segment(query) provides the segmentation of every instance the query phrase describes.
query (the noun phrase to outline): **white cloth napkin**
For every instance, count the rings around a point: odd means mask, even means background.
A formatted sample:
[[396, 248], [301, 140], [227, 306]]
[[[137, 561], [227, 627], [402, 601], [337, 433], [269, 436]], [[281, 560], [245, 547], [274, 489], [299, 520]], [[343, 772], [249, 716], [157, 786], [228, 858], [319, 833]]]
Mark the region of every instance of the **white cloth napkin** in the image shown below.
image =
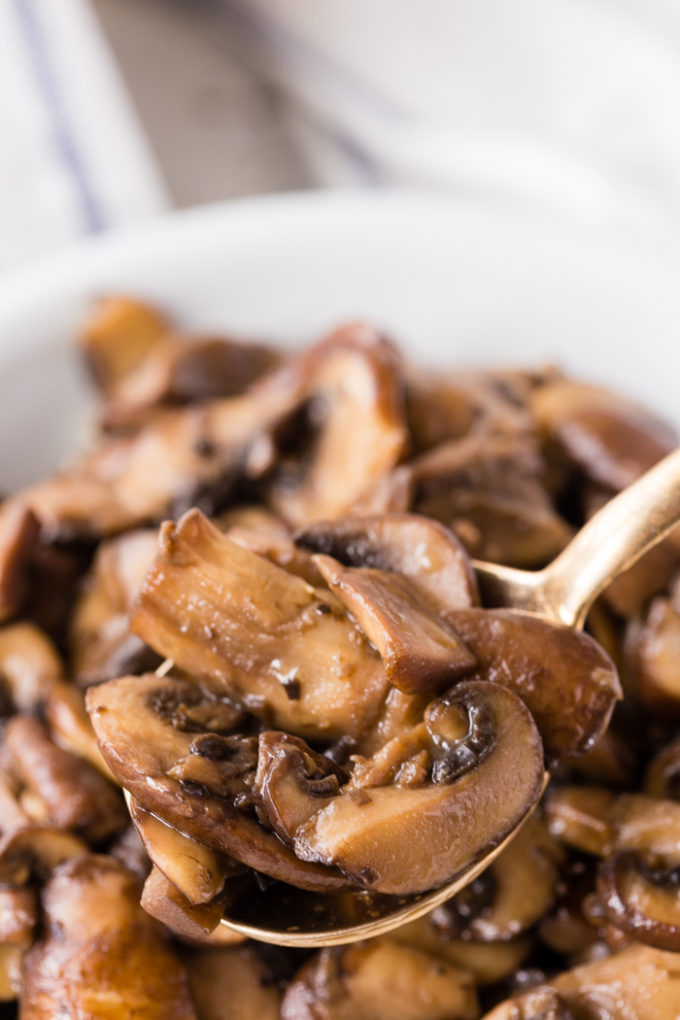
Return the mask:
[[674, 0], [455, 0], [232, 0], [220, 0], [232, 31], [238, 31], [261, 67], [285, 89], [295, 113], [295, 126], [321, 183], [416, 184], [488, 196], [526, 206], [575, 226], [644, 241], [680, 243], [680, 2]]
[[161, 211], [167, 203], [164, 187], [98, 25], [86, 0], [0, 0], [0, 270], [79, 238]]

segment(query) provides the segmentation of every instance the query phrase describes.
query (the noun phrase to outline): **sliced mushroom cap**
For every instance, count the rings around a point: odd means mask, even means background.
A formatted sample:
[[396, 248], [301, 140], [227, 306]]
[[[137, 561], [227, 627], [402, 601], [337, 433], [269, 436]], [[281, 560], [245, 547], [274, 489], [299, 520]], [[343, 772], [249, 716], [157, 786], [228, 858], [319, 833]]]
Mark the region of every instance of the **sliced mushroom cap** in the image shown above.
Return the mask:
[[522, 964], [530, 952], [532, 945], [530, 939], [524, 936], [501, 942], [472, 942], [453, 937], [449, 932], [434, 923], [433, 916], [428, 915], [402, 926], [390, 933], [390, 939], [399, 943], [413, 946], [435, 956], [443, 957], [455, 965], [469, 971], [480, 985], [496, 984], [512, 975]]
[[301, 739], [282, 732], [266, 731], [260, 734], [258, 744], [258, 764], [254, 782], [269, 824], [285, 841], [292, 842], [296, 831], [301, 824], [339, 793], [341, 783], [347, 780], [347, 775], [332, 762], [330, 758], [315, 752]]
[[63, 677], [63, 664], [55, 646], [47, 636], [34, 624], [23, 622], [0, 627], [0, 681], [7, 689], [11, 706], [17, 711], [29, 713], [37, 710], [47, 696], [51, 686]]
[[157, 655], [129, 630], [129, 612], [147, 571], [157, 551], [157, 534], [155, 530], [137, 530], [100, 543], [91, 568], [83, 583], [83, 590], [71, 616], [69, 638], [70, 661], [75, 679], [84, 686], [131, 672], [141, 672], [155, 668], [159, 661]]
[[4, 835], [0, 841], [0, 884], [15, 886], [25, 885], [33, 877], [44, 879], [58, 866], [65, 861], [82, 855], [88, 852], [88, 845], [77, 836], [61, 829], [46, 826], [29, 825]]
[[24, 956], [24, 949], [12, 945], [0, 946], [0, 1002], [12, 1002], [18, 998], [22, 990], [22, 968]]
[[243, 392], [259, 377], [276, 365], [281, 357], [272, 349], [225, 338], [165, 334], [144, 357], [119, 379], [104, 410], [104, 425], [108, 428], [132, 427], [141, 424], [160, 408], [218, 397], [233, 396]]
[[475, 668], [476, 660], [455, 630], [445, 619], [437, 616], [415, 586], [405, 577], [370, 567], [346, 568], [329, 556], [316, 555], [313, 559], [329, 587], [352, 614], [365, 634], [378, 651], [382, 659], [386, 677], [391, 684], [407, 694], [435, 694]]
[[[348, 512], [375, 480], [393, 468], [406, 450], [407, 436], [404, 417], [402, 388], [397, 369], [397, 357], [392, 347], [369, 326], [359, 323], [342, 327], [303, 357], [299, 369], [305, 381], [303, 392], [307, 410], [307, 427], [312, 433], [310, 449], [290, 460], [284, 456], [269, 491], [269, 500], [276, 511], [293, 525], [302, 526], [312, 521], [339, 516]], [[300, 429], [294, 438], [299, 441]]]
[[532, 717], [519, 698], [507, 689], [484, 682], [463, 682], [439, 699], [441, 711], [430, 705], [429, 734], [435, 759], [432, 781], [424, 785], [373, 787], [339, 795], [302, 825], [296, 833], [295, 848], [301, 859], [333, 864], [367, 888], [390, 893], [413, 893], [440, 886], [491, 850], [519, 825], [537, 802], [543, 783], [542, 745]]
[[174, 933], [195, 941], [205, 942], [220, 923], [224, 910], [220, 897], [205, 903], [192, 904], [175, 885], [169, 881], [160, 869], [154, 866], [145, 881], [140, 901], [140, 905], [149, 915], [162, 923]]
[[660, 865], [654, 866], [643, 856], [632, 850], [623, 850], [609, 857], [599, 865], [597, 880], [597, 897], [608, 921], [640, 942], [661, 949], [676, 952], [680, 949], [680, 898], [678, 892], [680, 873], [677, 866], [669, 869]]
[[485, 1015], [484, 1020], [596, 1020], [596, 1016], [589, 1014], [584, 1016], [579, 1012], [577, 1016], [553, 987], [540, 985], [498, 1006], [489, 1013]]
[[268, 968], [256, 946], [252, 943], [243, 947], [201, 948], [183, 954], [183, 959], [187, 967], [192, 994], [200, 1020], [279, 1020], [282, 995], [275, 981], [271, 979]]
[[133, 630], [151, 646], [194, 676], [204, 678], [241, 703], [266, 724], [310, 739], [333, 740], [343, 737], [357, 738], [370, 729], [389, 687], [380, 659], [344, 608], [327, 589], [318, 589], [223, 536], [199, 511], [189, 511], [177, 525], [166, 524], [161, 531], [161, 550], [142, 587], [132, 622]]
[[[677, 955], [638, 945], [633, 945], [609, 957], [579, 966], [554, 978], [548, 986], [568, 1010], [565, 1020], [602, 1020], [606, 1018], [634, 1018], [638, 1020], [674, 1020], [680, 1009], [680, 973]], [[522, 998], [502, 1004], [486, 1016], [484, 1020], [515, 1020], [519, 1017], [529, 1020], [542, 1020], [541, 1012], [523, 1013], [515, 1010], [516, 1001], [521, 1010]], [[564, 1018], [557, 1012], [559, 1020]]]
[[643, 784], [643, 792], [652, 797], [669, 799], [680, 801], [680, 736], [671, 741], [653, 756], [647, 767]]
[[60, 681], [51, 685], [44, 706], [44, 714], [50, 730], [50, 736], [59, 746], [88, 762], [108, 779], [112, 781], [113, 777], [99, 750], [89, 717], [86, 710], [83, 691], [70, 683]]
[[642, 851], [664, 858], [674, 865], [680, 864], [680, 803], [646, 796], [641, 794], [617, 794], [599, 787], [564, 786], [551, 792], [546, 799], [545, 812], [551, 833], [564, 843], [589, 853], [604, 857], [615, 851], [626, 849]]
[[527, 704], [540, 730], [549, 764], [588, 751], [606, 729], [616, 700], [622, 696], [616, 669], [610, 658], [592, 638], [582, 632], [531, 615], [509, 610], [483, 610], [472, 608], [451, 611], [447, 616], [479, 664], [470, 677], [499, 683], [516, 692]]
[[170, 323], [163, 313], [149, 304], [125, 296], [111, 296], [100, 299], [84, 325], [81, 336], [81, 347], [93, 377], [104, 394], [111, 394], [126, 376], [139, 364], [170, 329]]
[[509, 845], [477, 880], [487, 895], [475, 895], [474, 888], [469, 887], [435, 910], [432, 915], [432, 924], [455, 936], [486, 942], [511, 940], [535, 924], [549, 909], [555, 897], [559, 875], [559, 865], [565, 857], [542, 821], [534, 816], [528, 819]]
[[669, 598], [658, 596], [653, 600], [643, 621], [633, 621], [629, 626], [626, 638], [627, 674], [626, 678], [636, 695], [646, 708], [664, 717], [680, 718], [680, 628], [680, 613]]
[[331, 556], [346, 566], [374, 568], [383, 571], [389, 571], [406, 577], [414, 588], [438, 611], [475, 605], [479, 601], [474, 573], [463, 545], [453, 532], [438, 522], [416, 514], [384, 514], [362, 517], [348, 517], [313, 524], [297, 533], [296, 543], [309, 551]]
[[48, 882], [43, 893], [44, 935], [25, 957], [22, 982], [22, 1018], [29, 1020], [54, 1020], [56, 1008], [64, 1017], [100, 1017], [121, 1020], [135, 1016], [156, 1020], [198, 1020], [190, 995], [185, 969], [156, 924], [139, 906], [137, 880], [124, 867], [109, 857], [89, 855], [61, 864]]
[[209, 513], [217, 512], [226, 502], [238, 482], [259, 477], [270, 467], [274, 451], [270, 434], [299, 404], [299, 381], [295, 373], [277, 374], [243, 396], [219, 399], [161, 413], [135, 435], [111, 438], [69, 469], [25, 491], [24, 498], [40, 521], [42, 539], [63, 541], [74, 538], [101, 538], [176, 514], [198, 504]]
[[[88, 690], [88, 708], [103, 755], [118, 780], [144, 808], [194, 839], [285, 882], [316, 891], [346, 888], [347, 882], [336, 871], [300, 861], [276, 836], [262, 828], [251, 815], [233, 805], [238, 794], [247, 800], [255, 764], [254, 755], [250, 773], [209, 751], [212, 757], [201, 755], [200, 745], [206, 738], [227, 739], [219, 731], [219, 701], [213, 698], [214, 712], [218, 719], [218, 733], [202, 733], [203, 727], [191, 721], [192, 709], [210, 709], [210, 701], [196, 684], [150, 675], [113, 680]], [[202, 781], [183, 780], [176, 767], [188, 762], [192, 758], [202, 765]], [[204, 783], [210, 776], [213, 792]]]
[[26, 950], [32, 945], [38, 921], [38, 906], [36, 889], [26, 886], [1, 886], [0, 891], [0, 946], [11, 945]]
[[123, 828], [128, 818], [120, 793], [90, 764], [53, 743], [43, 725], [37, 719], [26, 716], [15, 716], [8, 724], [5, 734], [5, 745], [12, 769], [34, 801], [39, 803], [44, 814], [43, 821], [49, 824], [77, 831], [96, 844]]
[[627, 486], [676, 446], [676, 434], [662, 421], [628, 400], [597, 387], [566, 379], [560, 379], [533, 391], [530, 398], [530, 407], [548, 438], [559, 446], [574, 463], [591, 479], [616, 491]]
[[478, 1014], [477, 998], [473, 979], [469, 973], [449, 963], [412, 947], [398, 944], [390, 940], [380, 939], [336, 949], [325, 949], [302, 967], [287, 989], [281, 1009], [282, 1020], [381, 1020], [385, 1017], [397, 1017], [401, 1020], [449, 1020], [454, 1017], [464, 1020], [473, 1020]]
[[528, 434], [492, 436], [472, 435], [456, 442], [444, 443], [410, 462], [407, 467], [410, 476], [411, 510], [443, 522], [456, 533], [470, 554], [478, 558], [518, 567], [533, 568], [542, 566], [553, 559], [571, 537], [571, 529], [554, 509], [544, 483], [545, 467], [536, 438]]
[[20, 499], [5, 501], [0, 507], [0, 622], [16, 614], [22, 605], [28, 590], [28, 580], [26, 574], [27, 562], [31, 550], [39, 535], [39, 524], [34, 514]]
[[487, 435], [528, 433], [535, 427], [526, 405], [531, 389], [556, 375], [554, 370], [549, 369], [534, 373], [515, 371], [456, 372], [449, 375], [415, 370], [408, 365], [406, 396], [407, 413], [412, 440], [417, 450], [430, 448], [450, 439], [459, 439], [470, 433]]
[[130, 798], [130, 813], [148, 854], [154, 865], [184, 896], [193, 905], [210, 903], [223, 889], [228, 876], [238, 873], [240, 866], [225, 856], [191, 839], [142, 808], [134, 798]]

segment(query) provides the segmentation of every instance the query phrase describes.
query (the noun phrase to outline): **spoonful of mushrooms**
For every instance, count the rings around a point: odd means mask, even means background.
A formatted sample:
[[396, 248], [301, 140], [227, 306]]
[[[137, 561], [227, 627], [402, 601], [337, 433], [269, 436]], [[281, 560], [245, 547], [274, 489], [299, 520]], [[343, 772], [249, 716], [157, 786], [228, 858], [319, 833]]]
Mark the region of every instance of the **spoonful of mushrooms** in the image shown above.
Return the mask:
[[[240, 709], [180, 677], [150, 675], [110, 681], [88, 691], [88, 706], [104, 758], [129, 795], [133, 813], [154, 815], [170, 840], [196, 840], [207, 854], [226, 853], [256, 870], [223, 885], [224, 926], [252, 938], [290, 946], [329, 946], [383, 934], [430, 911], [467, 885], [499, 855], [538, 803], [553, 763], [591, 748], [606, 727], [620, 688], [610, 657], [581, 628], [594, 598], [680, 522], [680, 449], [604, 506], [545, 570], [530, 572], [479, 562], [473, 564], [484, 608], [464, 603], [453, 608], [430, 581], [418, 587], [398, 546], [386, 553], [382, 526], [357, 518], [310, 528], [299, 537], [320, 581], [286, 573], [270, 560], [256, 556], [267, 604], [238, 606], [239, 638], [232, 620], [221, 639], [216, 612], [201, 619], [205, 634], [186, 645], [198, 596], [192, 596], [186, 574], [201, 561], [200, 607], [237, 602], [254, 554], [222, 535], [197, 510], [163, 529], [159, 567], [147, 577], [134, 623], [137, 634], [188, 673], [223, 678], [222, 647], [229, 648], [229, 690], [255, 715], [267, 701], [266, 730], [223, 736], [239, 726]], [[352, 700], [335, 719], [333, 677], [327, 681], [318, 705], [305, 677], [331, 645], [344, 650], [341, 673], [346, 688], [356, 648], [370, 649], [369, 670], [362, 672]], [[359, 749], [351, 772], [305, 742], [318, 732], [323, 719], [331, 746], [345, 733]], [[386, 706], [373, 738], [359, 739], [358, 710], [373, 698]], [[231, 574], [243, 567], [243, 578], [227, 593], [220, 569], [228, 559]], [[152, 732], [141, 751], [132, 720], [144, 720]], [[303, 630], [307, 658], [292, 656], [291, 648]], [[241, 674], [260, 677], [260, 688], [239, 689]], [[266, 635], [260, 664], [251, 632]], [[238, 807], [253, 802], [265, 828]], [[429, 550], [430, 561], [449, 556], [444, 545]], [[398, 527], [419, 527], [418, 518], [401, 515]], [[275, 659], [269, 637], [286, 634]], [[173, 600], [161, 602], [174, 578]], [[275, 694], [265, 674], [275, 670]]]

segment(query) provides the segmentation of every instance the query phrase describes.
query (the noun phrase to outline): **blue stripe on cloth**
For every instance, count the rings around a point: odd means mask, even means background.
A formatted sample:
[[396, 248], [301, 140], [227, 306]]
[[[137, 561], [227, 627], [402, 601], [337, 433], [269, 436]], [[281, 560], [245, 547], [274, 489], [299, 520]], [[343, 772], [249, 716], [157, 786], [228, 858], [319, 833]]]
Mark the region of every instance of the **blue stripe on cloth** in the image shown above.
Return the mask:
[[92, 234], [100, 232], [106, 227], [106, 219], [92, 183], [88, 175], [85, 159], [78, 145], [68, 113], [66, 102], [57, 77], [45, 33], [33, 0], [13, 0], [14, 9], [28, 56], [49, 117], [54, 148], [73, 185], [85, 231]]

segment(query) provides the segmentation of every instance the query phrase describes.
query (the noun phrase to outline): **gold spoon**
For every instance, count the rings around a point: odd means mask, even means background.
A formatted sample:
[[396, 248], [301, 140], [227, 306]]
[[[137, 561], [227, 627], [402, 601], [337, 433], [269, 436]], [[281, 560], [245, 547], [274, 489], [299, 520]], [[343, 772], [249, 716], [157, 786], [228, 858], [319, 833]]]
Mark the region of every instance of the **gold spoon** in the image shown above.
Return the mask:
[[[537, 614], [551, 621], [580, 629], [591, 604], [610, 582], [668, 534], [680, 521], [680, 449], [672, 453], [602, 508], [578, 533], [558, 557], [542, 571], [531, 572], [480, 562], [474, 563], [485, 607], [504, 607]], [[234, 931], [260, 941], [295, 947], [318, 947], [336, 945], [383, 934], [427, 913], [466, 886], [498, 856], [515, 835], [515, 831], [443, 887], [418, 895], [401, 897], [365, 892], [338, 894], [314, 894], [276, 883], [261, 891], [248, 887], [234, 893], [221, 924]]]

